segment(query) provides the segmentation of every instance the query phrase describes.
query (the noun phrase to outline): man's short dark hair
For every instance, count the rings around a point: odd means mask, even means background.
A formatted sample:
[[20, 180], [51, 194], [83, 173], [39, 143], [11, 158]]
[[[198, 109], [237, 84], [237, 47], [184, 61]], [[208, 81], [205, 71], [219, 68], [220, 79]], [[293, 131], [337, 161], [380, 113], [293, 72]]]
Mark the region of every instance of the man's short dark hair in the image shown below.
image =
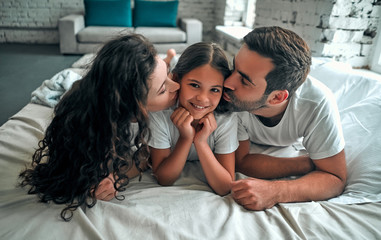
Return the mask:
[[271, 27], [264, 27], [256, 28], [244, 37], [244, 42], [252, 52], [254, 51], [261, 55], [261, 56], [271, 58], [275, 68], [266, 76], [267, 86], [265, 94], [269, 94], [275, 90], [288, 90], [290, 97], [305, 80], [310, 70], [311, 60], [311, 52], [306, 42], [294, 32], [277, 26], [273, 26]]

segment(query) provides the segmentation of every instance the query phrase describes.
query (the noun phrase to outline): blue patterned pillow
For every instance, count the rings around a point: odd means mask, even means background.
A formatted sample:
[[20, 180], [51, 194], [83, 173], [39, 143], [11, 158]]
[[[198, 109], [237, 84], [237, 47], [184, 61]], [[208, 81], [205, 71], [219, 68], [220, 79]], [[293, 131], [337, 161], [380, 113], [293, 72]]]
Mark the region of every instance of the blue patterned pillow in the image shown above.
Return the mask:
[[179, 0], [171, 1], [155, 1], [135, 0], [134, 13], [134, 26], [137, 27], [145, 26], [162, 27], [176, 27], [177, 13]]
[[131, 0], [84, 0], [85, 10], [85, 22], [86, 26], [115, 26], [132, 27], [132, 19]]

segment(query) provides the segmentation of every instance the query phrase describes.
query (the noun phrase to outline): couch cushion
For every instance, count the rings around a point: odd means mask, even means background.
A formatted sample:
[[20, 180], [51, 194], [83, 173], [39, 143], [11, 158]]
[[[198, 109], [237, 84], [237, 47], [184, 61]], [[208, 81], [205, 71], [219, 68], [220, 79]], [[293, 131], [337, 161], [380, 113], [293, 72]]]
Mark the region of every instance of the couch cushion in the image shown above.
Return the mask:
[[155, 1], [135, 0], [134, 11], [134, 26], [137, 27], [147, 26], [168, 27], [176, 27], [176, 23], [178, 6], [178, 0], [172, 1]]
[[135, 28], [121, 27], [117, 27], [95, 26], [90, 26], [83, 29], [76, 35], [77, 37], [78, 42], [98, 43], [102, 42], [102, 43], [107, 41], [118, 36], [125, 35], [133, 32]]
[[186, 34], [185, 32], [178, 28], [168, 27], [138, 27], [135, 29], [135, 33], [141, 34], [145, 36], [147, 38], [153, 43], [162, 43], [185, 42], [186, 40]]
[[86, 26], [117, 26], [132, 27], [132, 19], [131, 0], [84, 0], [85, 10], [85, 22]]

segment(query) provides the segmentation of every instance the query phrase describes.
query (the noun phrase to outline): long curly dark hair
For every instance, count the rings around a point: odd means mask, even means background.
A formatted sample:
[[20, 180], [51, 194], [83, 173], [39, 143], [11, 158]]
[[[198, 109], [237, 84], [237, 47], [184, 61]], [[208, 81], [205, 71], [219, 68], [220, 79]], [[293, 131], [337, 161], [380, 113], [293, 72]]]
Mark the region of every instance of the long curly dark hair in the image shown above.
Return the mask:
[[[89, 208], [96, 204], [95, 192], [101, 180], [108, 176], [112, 171], [116, 180], [114, 186], [117, 191], [124, 191], [128, 182], [127, 172], [134, 164], [138, 169], [141, 161], [148, 159], [149, 151], [146, 141], [149, 137], [148, 120], [148, 113], [145, 107], [150, 83], [150, 77], [156, 66], [156, 51], [151, 43], [141, 35], [131, 34], [107, 42], [98, 53], [86, 75], [79, 81], [75, 83], [70, 91], [66, 94], [55, 108], [54, 117], [47, 129], [44, 138], [39, 143], [39, 147], [34, 154], [31, 168], [25, 170], [20, 173], [21, 182], [20, 187], [30, 186], [28, 194], [38, 194], [41, 202], [48, 202], [52, 201], [57, 204], [66, 204], [60, 215], [65, 221], [69, 221], [73, 216], [73, 212], [80, 206], [84, 204]], [[132, 121], [137, 121], [139, 128], [137, 134], [133, 132], [131, 125]]]

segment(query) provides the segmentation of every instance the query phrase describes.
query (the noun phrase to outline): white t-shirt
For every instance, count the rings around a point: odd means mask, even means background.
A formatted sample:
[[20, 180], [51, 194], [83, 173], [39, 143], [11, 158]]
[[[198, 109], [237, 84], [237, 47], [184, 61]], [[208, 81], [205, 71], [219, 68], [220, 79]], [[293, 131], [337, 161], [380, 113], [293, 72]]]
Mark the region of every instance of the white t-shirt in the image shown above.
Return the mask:
[[249, 139], [253, 142], [258, 144], [274, 146], [289, 146], [296, 142], [301, 141], [303, 145], [309, 154], [311, 159], [320, 159], [332, 156], [343, 150], [345, 144], [340, 119], [339, 113], [335, 99], [331, 91], [323, 84], [317, 80], [309, 76], [290, 99], [286, 110], [281, 120], [276, 126], [270, 127], [265, 126], [255, 115], [248, 112], [242, 112], [238, 113], [239, 124], [238, 139], [241, 141]]
[[[217, 125], [216, 130], [207, 138], [208, 144], [213, 152], [217, 154], [226, 154], [234, 152], [238, 147], [239, 144], [237, 139], [238, 121], [236, 113], [226, 114], [218, 114], [214, 113]], [[179, 137], [179, 132], [177, 128], [170, 119], [171, 114], [172, 114], [174, 110], [173, 108], [157, 112], [150, 113], [150, 123], [151, 137], [148, 143], [151, 147], [158, 149], [165, 149], [169, 148], [173, 150]], [[199, 159], [193, 143], [188, 155], [187, 160], [197, 160]]]

